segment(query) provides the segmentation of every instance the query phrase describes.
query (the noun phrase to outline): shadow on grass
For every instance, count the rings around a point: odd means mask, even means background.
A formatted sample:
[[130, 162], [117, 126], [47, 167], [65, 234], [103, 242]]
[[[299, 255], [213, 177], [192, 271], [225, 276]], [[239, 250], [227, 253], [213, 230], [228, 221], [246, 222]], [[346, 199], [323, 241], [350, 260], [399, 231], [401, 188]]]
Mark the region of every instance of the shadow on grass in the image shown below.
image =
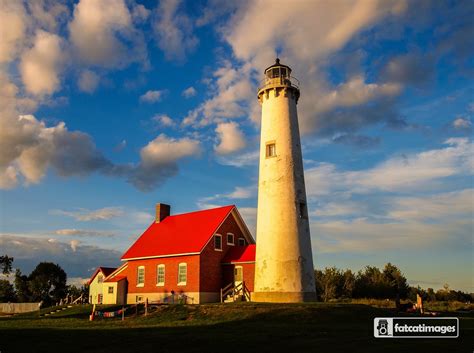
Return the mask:
[[[462, 352], [471, 351], [473, 346], [474, 321], [472, 317], [461, 319], [461, 337], [457, 339], [373, 339], [373, 318], [377, 316], [392, 316], [391, 311], [360, 305], [271, 305], [249, 304], [245, 305], [170, 306], [164, 308], [145, 318], [135, 318], [108, 324], [106, 321], [89, 323], [83, 319], [59, 320], [40, 320], [52, 325], [48, 327], [35, 328], [22, 326], [20, 321], [12, 321], [12, 325], [0, 325], [0, 349], [1, 353], [30, 352], [86, 352], [90, 353], [99, 352], [218, 352], [362, 352]], [[81, 324], [76, 329], [74, 323]]]

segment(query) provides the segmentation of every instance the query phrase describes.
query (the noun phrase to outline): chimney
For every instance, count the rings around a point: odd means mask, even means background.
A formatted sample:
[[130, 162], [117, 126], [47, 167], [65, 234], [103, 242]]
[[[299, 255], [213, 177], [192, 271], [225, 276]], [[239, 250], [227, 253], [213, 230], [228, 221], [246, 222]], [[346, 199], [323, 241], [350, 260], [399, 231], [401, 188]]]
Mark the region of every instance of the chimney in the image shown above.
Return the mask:
[[160, 223], [162, 221], [171, 214], [170, 213], [171, 206], [163, 203], [157, 203], [156, 206], [156, 217], [155, 221], [156, 223]]

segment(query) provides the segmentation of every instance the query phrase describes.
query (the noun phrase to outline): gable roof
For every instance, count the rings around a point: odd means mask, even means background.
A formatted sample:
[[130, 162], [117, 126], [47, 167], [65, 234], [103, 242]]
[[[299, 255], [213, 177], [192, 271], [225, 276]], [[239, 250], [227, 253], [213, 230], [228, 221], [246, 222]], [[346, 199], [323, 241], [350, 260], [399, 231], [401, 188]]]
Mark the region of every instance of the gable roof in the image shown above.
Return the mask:
[[235, 246], [230, 249], [222, 260], [222, 263], [225, 264], [249, 262], [255, 262], [256, 246], [255, 244], [251, 244], [244, 246]]
[[106, 282], [118, 282], [122, 280], [127, 279], [127, 277], [125, 276], [114, 276], [109, 278], [108, 278], [103, 281]]
[[116, 270], [116, 268], [106, 267], [98, 267], [89, 280], [88, 283], [89, 284], [92, 282], [99, 272], [100, 272], [106, 277], [108, 276]]
[[159, 223], [153, 222], [149, 227], [125, 253], [121, 259], [124, 260], [178, 255], [199, 254], [204, 247], [223, 222], [235, 208], [234, 204], [222, 207], [176, 215], [168, 216]]

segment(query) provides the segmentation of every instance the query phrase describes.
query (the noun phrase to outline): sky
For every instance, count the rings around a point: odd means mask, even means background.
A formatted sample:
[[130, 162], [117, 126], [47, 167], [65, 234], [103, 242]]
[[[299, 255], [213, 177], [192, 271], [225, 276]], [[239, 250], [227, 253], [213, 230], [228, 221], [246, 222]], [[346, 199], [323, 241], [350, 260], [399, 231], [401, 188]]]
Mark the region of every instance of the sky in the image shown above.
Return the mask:
[[0, 253], [15, 257], [14, 266], [27, 274], [41, 261], [53, 261], [65, 269], [72, 284], [90, 276], [97, 266], [118, 266], [120, 257], [153, 220], [156, 202], [171, 204], [173, 214], [235, 203], [255, 236], [257, 197], [260, 108], [256, 95], [264, 71], [278, 56], [300, 81], [301, 97], [298, 104], [314, 262], [317, 268], [335, 267], [357, 271], [369, 264], [380, 267], [389, 261], [399, 267], [412, 285], [439, 289], [447, 282], [451, 288], [473, 292], [473, 214], [474, 20], [474, 1], [311, 0], [199, 1], [164, 0], [160, 1], [119, 0], [39, 1], [0, 0]]

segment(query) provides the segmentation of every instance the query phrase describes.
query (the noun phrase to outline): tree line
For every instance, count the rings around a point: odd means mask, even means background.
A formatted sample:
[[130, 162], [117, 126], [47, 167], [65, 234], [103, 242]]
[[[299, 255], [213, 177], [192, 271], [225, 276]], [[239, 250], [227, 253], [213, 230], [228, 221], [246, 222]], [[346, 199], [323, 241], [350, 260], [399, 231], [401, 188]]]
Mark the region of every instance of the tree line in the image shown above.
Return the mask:
[[[76, 286], [67, 286], [67, 273], [57, 264], [46, 262], [41, 262], [36, 267], [29, 275], [25, 275], [17, 268], [15, 273], [13, 283], [5, 279], [0, 279], [0, 302], [42, 302], [43, 307], [53, 305], [63, 299], [68, 295], [79, 296], [86, 288], [78, 289]], [[0, 256], [0, 271], [6, 275], [10, 274], [12, 270], [13, 257], [6, 256]]]
[[368, 298], [381, 299], [408, 299], [412, 301], [416, 301], [416, 294], [420, 295], [425, 301], [454, 301], [469, 302], [474, 299], [472, 294], [470, 294], [450, 289], [446, 283], [443, 288], [436, 291], [433, 288], [423, 289], [419, 286], [417, 287], [409, 286], [408, 281], [398, 267], [388, 262], [383, 269], [373, 266], [367, 266], [356, 273], [351, 271], [350, 269], [342, 270], [335, 267], [327, 267], [323, 270], [315, 270], [316, 288], [318, 299], [325, 302], [336, 299]]
[[[323, 270], [315, 270], [316, 288], [318, 299], [325, 302], [336, 299], [368, 298], [381, 299], [408, 299], [416, 302], [416, 294], [420, 295], [425, 301], [454, 301], [469, 302], [473, 300], [472, 294], [468, 294], [463, 292], [450, 289], [447, 284], [441, 289], [436, 291], [432, 288], [425, 289], [409, 286], [406, 278], [397, 266], [387, 262], [383, 269], [372, 266], [368, 266], [356, 273], [349, 269], [343, 270], [333, 267], [327, 267]], [[79, 288], [67, 285], [67, 274], [59, 265], [47, 262], [41, 262], [27, 277], [18, 268], [15, 273], [13, 284], [5, 279], [0, 279], [0, 302], [38, 302], [42, 301], [45, 306], [51, 305], [58, 302], [67, 295], [72, 295], [76, 297], [84, 293], [87, 297], [87, 290], [85, 286]], [[0, 272], [7, 274], [12, 272], [13, 257], [0, 256]]]

